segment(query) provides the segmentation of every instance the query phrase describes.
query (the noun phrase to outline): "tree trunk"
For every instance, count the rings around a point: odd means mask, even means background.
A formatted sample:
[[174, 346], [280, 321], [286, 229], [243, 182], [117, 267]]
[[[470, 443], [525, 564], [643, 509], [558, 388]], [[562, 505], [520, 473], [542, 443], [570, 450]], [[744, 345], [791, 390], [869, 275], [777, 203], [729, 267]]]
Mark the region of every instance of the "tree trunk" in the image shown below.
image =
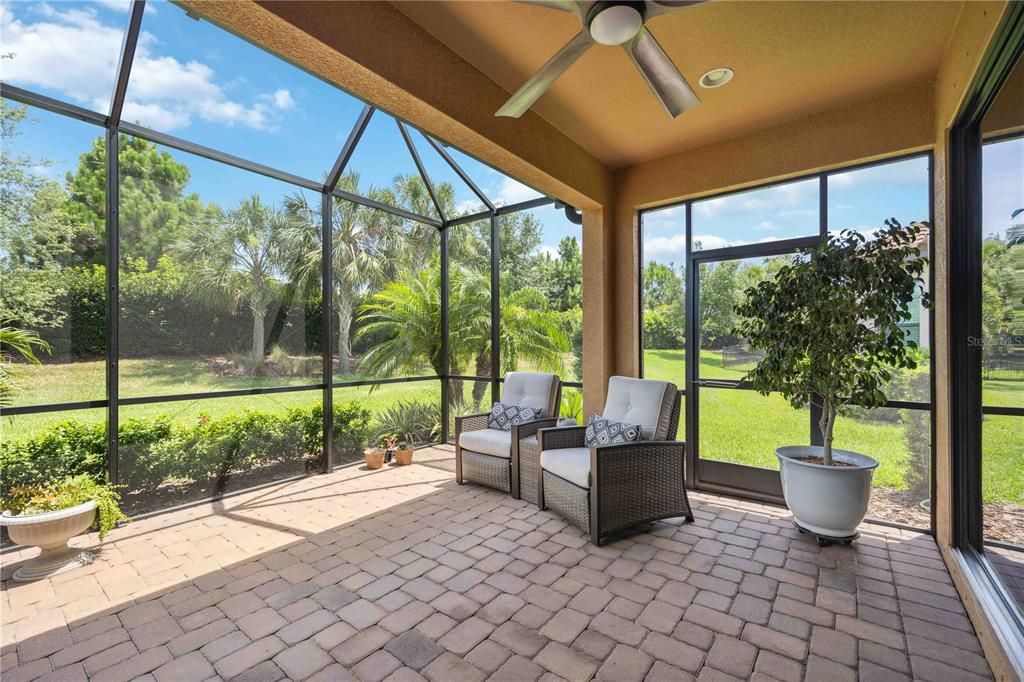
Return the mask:
[[264, 327], [265, 313], [259, 313], [253, 312], [252, 356], [254, 361], [261, 362], [264, 356], [265, 346], [265, 332]]
[[[486, 350], [476, 358], [476, 377], [489, 377], [491, 373], [491, 365], [489, 353]], [[479, 381], [475, 381], [472, 390], [472, 397], [474, 404], [474, 409], [479, 408], [483, 401], [484, 396], [489, 387], [489, 382]]]
[[823, 436], [823, 458], [825, 466], [831, 466], [833, 463], [832, 453], [833, 437], [833, 432], [836, 416], [836, 407], [829, 401], [825, 399], [822, 411], [822, 415], [819, 421], [819, 427]]
[[339, 332], [337, 340], [338, 359], [339, 367], [339, 374], [346, 375], [351, 374], [351, 341], [350, 336], [351, 330], [352, 314], [351, 307], [348, 301], [344, 300], [339, 300], [337, 304], [338, 310], [338, 314]]

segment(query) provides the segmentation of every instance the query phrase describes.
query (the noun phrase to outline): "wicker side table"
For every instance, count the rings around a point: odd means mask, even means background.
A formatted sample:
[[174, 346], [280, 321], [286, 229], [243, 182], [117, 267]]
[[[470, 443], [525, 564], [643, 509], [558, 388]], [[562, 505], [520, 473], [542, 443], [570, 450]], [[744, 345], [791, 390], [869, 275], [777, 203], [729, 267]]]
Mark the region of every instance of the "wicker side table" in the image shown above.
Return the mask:
[[534, 504], [538, 503], [539, 497], [540, 463], [540, 449], [537, 435], [519, 440], [519, 474], [521, 499], [525, 499]]

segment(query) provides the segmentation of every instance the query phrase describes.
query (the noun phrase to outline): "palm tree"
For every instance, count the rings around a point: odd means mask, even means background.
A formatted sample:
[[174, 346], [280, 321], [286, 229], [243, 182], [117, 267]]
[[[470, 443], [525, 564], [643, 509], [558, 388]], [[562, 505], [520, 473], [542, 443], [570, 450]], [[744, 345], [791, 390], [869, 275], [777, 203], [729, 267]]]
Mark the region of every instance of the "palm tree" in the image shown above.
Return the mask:
[[[387, 339], [370, 350], [364, 358], [363, 367], [368, 373], [378, 376], [414, 373], [426, 360], [439, 375], [443, 369], [443, 359], [440, 354], [440, 319], [441, 299], [439, 271], [435, 268], [407, 274], [400, 280], [392, 282], [376, 293], [360, 309], [360, 327], [356, 337], [369, 336]], [[559, 313], [549, 309], [546, 298], [539, 289], [526, 288], [503, 295], [500, 307], [500, 339], [503, 371], [515, 370], [520, 360], [533, 362], [540, 368], [558, 372], [562, 371], [564, 354], [569, 351], [569, 341]], [[473, 362], [478, 376], [489, 376], [491, 371], [490, 333], [491, 323], [489, 276], [485, 272], [456, 266], [451, 270], [449, 280], [449, 374], [461, 374], [462, 368]], [[475, 405], [481, 404], [486, 385], [477, 381], [472, 394]], [[453, 396], [462, 396], [461, 384], [453, 385]]]
[[17, 372], [11, 368], [16, 354], [29, 364], [37, 365], [41, 364], [36, 354], [36, 348], [48, 354], [52, 352], [51, 346], [34, 331], [5, 326], [0, 329], [0, 406], [7, 406], [11, 404], [14, 391], [14, 382]]
[[[352, 373], [351, 326], [356, 304], [367, 291], [380, 286], [396, 273], [393, 254], [399, 249], [393, 242], [399, 232], [396, 218], [384, 212], [372, 210], [348, 201], [335, 199], [331, 207], [332, 239], [333, 313], [337, 318], [337, 348], [340, 374]], [[296, 193], [285, 200], [286, 210], [310, 227], [287, 234], [288, 250], [300, 254], [294, 259], [299, 265], [293, 274], [297, 278], [311, 282], [319, 280], [321, 269], [320, 208], [310, 206], [305, 195]], [[359, 195], [359, 174], [351, 170], [339, 180], [338, 188]]]
[[282, 236], [290, 226], [290, 215], [262, 202], [257, 194], [241, 201], [238, 207], [225, 214], [219, 207], [211, 208], [192, 224], [186, 237], [177, 244], [176, 249], [184, 261], [191, 266], [193, 290], [199, 297], [216, 300], [225, 300], [236, 309], [246, 307], [253, 317], [251, 355], [254, 361], [261, 361], [265, 353], [265, 318], [269, 307], [278, 295], [280, 283], [277, 278], [282, 265]]
[[[444, 371], [440, 344], [441, 336], [440, 321], [441, 299], [440, 273], [436, 267], [409, 273], [405, 278], [391, 282], [370, 297], [360, 309], [360, 325], [355, 338], [380, 336], [386, 339], [373, 346], [362, 359], [361, 368], [371, 375], [385, 377], [403, 374], [410, 375], [418, 371], [425, 360], [439, 376]], [[458, 373], [458, 367], [453, 367], [451, 373]]]
[[[396, 279], [404, 272], [424, 270], [437, 253], [437, 230], [432, 226], [402, 219], [391, 214], [336, 198], [332, 203], [332, 257], [334, 313], [337, 318], [337, 345], [339, 374], [352, 373], [352, 321], [359, 302], [369, 293]], [[321, 268], [319, 230], [321, 220], [319, 208], [311, 207], [303, 194], [287, 197], [285, 204], [289, 213], [300, 218], [306, 228], [296, 230], [288, 236], [289, 250], [301, 254], [294, 260], [298, 264], [294, 277], [311, 282], [319, 280]], [[431, 201], [420, 176], [397, 176], [392, 189], [371, 188], [366, 196], [379, 202], [407, 208], [428, 216]], [[359, 173], [351, 170], [340, 178], [338, 188], [353, 194], [361, 194]], [[442, 185], [435, 190], [453, 204], [454, 191], [450, 186]]]

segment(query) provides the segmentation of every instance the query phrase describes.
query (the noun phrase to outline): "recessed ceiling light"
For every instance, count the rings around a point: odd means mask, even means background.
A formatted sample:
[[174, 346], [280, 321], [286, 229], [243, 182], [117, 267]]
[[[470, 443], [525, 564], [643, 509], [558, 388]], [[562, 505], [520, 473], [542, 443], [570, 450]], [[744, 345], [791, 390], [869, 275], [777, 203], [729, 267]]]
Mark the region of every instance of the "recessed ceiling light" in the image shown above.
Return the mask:
[[733, 77], [734, 73], [732, 69], [725, 67], [719, 67], [708, 71], [700, 77], [699, 82], [701, 87], [709, 89], [721, 87], [730, 81]]

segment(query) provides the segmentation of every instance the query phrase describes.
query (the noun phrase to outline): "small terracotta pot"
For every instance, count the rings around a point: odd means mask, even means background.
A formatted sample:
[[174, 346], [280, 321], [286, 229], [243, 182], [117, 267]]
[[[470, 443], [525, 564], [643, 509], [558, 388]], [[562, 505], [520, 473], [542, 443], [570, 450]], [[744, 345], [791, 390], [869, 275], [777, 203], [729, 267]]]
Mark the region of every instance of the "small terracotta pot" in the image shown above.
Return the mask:
[[395, 450], [395, 461], [397, 465], [402, 466], [411, 464], [413, 459], [413, 449], [400, 450]]
[[383, 465], [386, 452], [383, 448], [369, 448], [364, 450], [364, 456], [368, 469], [380, 469]]

